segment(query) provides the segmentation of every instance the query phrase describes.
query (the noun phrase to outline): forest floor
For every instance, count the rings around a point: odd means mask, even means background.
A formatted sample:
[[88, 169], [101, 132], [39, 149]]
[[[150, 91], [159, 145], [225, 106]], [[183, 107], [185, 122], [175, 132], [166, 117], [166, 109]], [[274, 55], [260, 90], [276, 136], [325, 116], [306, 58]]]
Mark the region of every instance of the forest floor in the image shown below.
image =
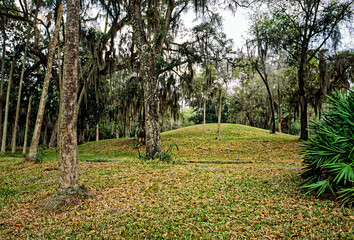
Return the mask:
[[90, 189], [90, 196], [81, 198], [76, 204], [70, 204], [59, 211], [49, 211], [40, 207], [39, 203], [53, 194], [57, 190], [58, 167], [58, 154], [53, 150], [42, 151], [43, 163], [37, 164], [23, 161], [21, 154], [7, 155], [0, 158], [0, 239], [250, 239], [353, 239], [354, 219], [354, 208], [343, 207], [339, 202], [310, 195], [305, 195], [301, 187], [301, 166], [300, 143], [297, 137], [284, 134], [271, 134], [267, 131], [245, 126], [232, 124], [223, 124], [221, 128], [221, 140], [216, 140], [216, 124], [194, 126], [162, 133], [162, 144], [165, 151], [174, 140], [180, 150], [173, 149], [177, 160], [173, 163], [137, 160], [138, 152], [132, 139], [105, 140], [87, 143], [79, 146], [79, 181]]

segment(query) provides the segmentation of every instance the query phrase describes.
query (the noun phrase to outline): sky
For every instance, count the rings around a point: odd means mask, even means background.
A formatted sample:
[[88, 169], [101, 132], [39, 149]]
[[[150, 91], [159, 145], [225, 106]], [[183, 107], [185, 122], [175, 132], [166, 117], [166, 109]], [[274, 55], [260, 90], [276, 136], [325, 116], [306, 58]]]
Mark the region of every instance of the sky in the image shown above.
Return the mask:
[[[236, 12], [232, 13], [231, 11], [223, 10], [221, 13], [224, 23], [224, 31], [228, 38], [232, 38], [234, 42], [234, 46], [237, 48], [241, 48], [245, 43], [245, 39], [247, 36], [248, 29], [250, 25], [250, 21], [248, 16], [249, 10], [242, 8], [238, 8]], [[182, 18], [186, 27], [191, 28], [198, 23], [194, 21], [196, 16], [193, 10], [186, 13], [184, 13]]]
[[[220, 11], [224, 21], [224, 31], [228, 38], [233, 39], [234, 43], [235, 49], [241, 49], [245, 44], [245, 40], [248, 36], [248, 32], [251, 22], [249, 15], [251, 10], [246, 8], [238, 8], [235, 13], [231, 13], [231, 11], [224, 10]], [[354, 50], [354, 30], [350, 31], [348, 27], [342, 27], [341, 32], [342, 36], [341, 43], [338, 50]], [[183, 20], [186, 26], [191, 28], [198, 23], [192, 21], [196, 18], [194, 11], [190, 11], [184, 15]], [[349, 23], [349, 27], [353, 28], [353, 23]]]

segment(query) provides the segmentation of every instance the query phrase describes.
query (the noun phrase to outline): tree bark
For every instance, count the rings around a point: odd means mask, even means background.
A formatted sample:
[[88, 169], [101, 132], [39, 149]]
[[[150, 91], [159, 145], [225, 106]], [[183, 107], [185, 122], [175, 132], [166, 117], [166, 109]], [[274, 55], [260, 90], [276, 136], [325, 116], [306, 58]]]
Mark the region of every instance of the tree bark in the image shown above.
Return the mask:
[[48, 144], [48, 135], [47, 137], [48, 133], [48, 124], [45, 120], [44, 129], [42, 135], [42, 142], [43, 146], [47, 146]]
[[80, 7], [80, 0], [67, 0], [67, 13], [64, 61], [64, 76], [62, 81], [62, 85], [60, 103], [60, 108], [59, 133], [60, 137], [59, 146], [59, 183], [58, 194], [73, 192], [78, 185], [78, 160], [77, 137], [77, 106], [78, 84], [79, 75], [78, 71], [79, 57], [78, 49], [79, 45], [79, 29]]
[[6, 103], [5, 110], [5, 115], [4, 122], [2, 139], [1, 152], [4, 153], [6, 152], [6, 139], [7, 135], [8, 119], [9, 105], [11, 89], [12, 80], [14, 67], [15, 63], [15, 59], [13, 58], [10, 70], [10, 74], [7, 89]]
[[23, 154], [26, 154], [27, 143], [28, 137], [28, 132], [29, 124], [31, 109], [31, 105], [33, 97], [33, 95], [31, 95], [29, 99], [27, 111], [26, 121], [25, 132], [23, 148]]
[[[141, 16], [143, 2], [138, 0], [133, 0], [130, 4], [131, 8], [129, 9], [131, 13], [135, 40], [137, 45], [137, 50], [139, 55], [140, 63], [139, 75], [142, 79], [144, 94], [145, 126], [146, 140], [146, 158], [153, 158], [161, 152], [161, 146], [159, 112], [159, 91], [158, 79], [159, 73], [157, 65], [157, 58], [162, 57], [163, 47], [165, 43], [166, 37], [170, 27], [173, 11], [175, 7], [175, 1], [171, 0], [164, 2], [160, 2], [158, 1], [152, 2], [153, 7], [148, 7], [162, 10], [156, 14], [164, 15], [163, 21], [146, 21], [145, 16]], [[163, 8], [161, 4], [165, 4]]]
[[96, 141], [99, 141], [99, 124], [96, 124]]
[[124, 125], [125, 131], [125, 138], [130, 138], [130, 124], [129, 119], [124, 120], [126, 121]]
[[279, 81], [278, 83], [278, 123], [279, 133], [282, 133], [282, 116], [281, 101], [280, 90]]
[[31, 144], [28, 157], [31, 160], [35, 159], [36, 156], [38, 151], [39, 141], [43, 119], [45, 108], [48, 92], [50, 78], [53, 65], [53, 60], [55, 53], [60, 27], [63, 12], [62, 8], [62, 4], [58, 10], [58, 14], [56, 22], [55, 30], [52, 41], [49, 46], [49, 50], [46, 74], [44, 80], [42, 92], [36, 120], [34, 132], [32, 138]]
[[300, 140], [308, 140], [308, 131], [307, 127], [308, 123], [307, 110], [308, 105], [307, 100], [305, 94], [305, 78], [304, 74], [305, 68], [305, 61], [301, 59], [298, 72], [299, 96], [300, 100], [300, 122], [301, 126], [300, 131]]
[[31, 26], [28, 24], [25, 49], [23, 58], [21, 74], [20, 79], [18, 92], [18, 96], [16, 108], [15, 122], [14, 125], [12, 137], [12, 153], [15, 153], [16, 149], [16, 139], [18, 123], [19, 113], [21, 100], [22, 88], [25, 67], [27, 55], [28, 53], [28, 47], [30, 38]]
[[34, 19], [33, 23], [34, 29], [34, 48], [37, 49], [38, 49], [39, 37], [39, 33], [37, 25], [38, 14], [41, 3], [42, 2], [37, 0], [36, 3], [36, 7]]
[[58, 128], [59, 126], [58, 121], [59, 123], [59, 115], [57, 120], [56, 120], [54, 125], [52, 131], [49, 143], [49, 148], [55, 148], [57, 145]]
[[220, 134], [221, 120], [222, 104], [222, 90], [220, 87], [219, 92], [219, 103], [218, 116], [218, 120], [217, 135], [217, 139], [220, 139]]
[[[265, 65], [263, 59], [262, 62], [262, 67], [264, 74], [262, 74], [262, 73], [256, 65], [256, 69], [265, 85], [267, 90], [269, 102], [270, 103], [272, 119], [272, 134], [275, 134], [276, 129], [275, 120], [275, 116], [274, 103], [268, 81], [267, 74], [265, 69]], [[266, 127], [265, 128], [266, 130]]]
[[156, 74], [154, 61], [155, 57], [147, 45], [144, 45], [143, 48], [146, 48], [141, 57], [141, 62], [143, 67], [140, 69], [140, 73], [143, 79], [144, 98], [145, 120], [146, 147], [146, 156], [152, 158], [161, 151], [161, 142], [160, 133], [161, 133], [159, 121], [159, 112], [158, 81]]
[[[2, 105], [3, 88], [4, 76], [5, 71], [4, 70], [5, 64], [6, 46], [6, 34], [5, 27], [4, 25], [3, 32], [3, 38], [2, 57], [1, 74], [0, 91], [0, 133], [2, 132], [2, 120], [3, 116]], [[2, 135], [0, 134], [0, 143], [2, 139]]]
[[206, 113], [207, 101], [208, 100], [204, 99], [203, 110], [203, 124], [206, 124]]

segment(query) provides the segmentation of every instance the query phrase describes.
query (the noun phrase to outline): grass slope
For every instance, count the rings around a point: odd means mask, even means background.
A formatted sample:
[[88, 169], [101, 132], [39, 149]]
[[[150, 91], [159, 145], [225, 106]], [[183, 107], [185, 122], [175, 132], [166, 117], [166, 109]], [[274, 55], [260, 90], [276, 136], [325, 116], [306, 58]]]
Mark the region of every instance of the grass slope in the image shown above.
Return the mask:
[[[43, 153], [45, 161], [41, 164], [23, 163], [20, 157], [0, 157], [0, 239], [60, 239], [64, 238], [81, 239], [216, 239], [277, 239], [281, 238], [310, 239], [352, 239], [354, 212], [352, 208], [342, 208], [335, 202], [304, 195], [299, 188], [299, 177], [302, 158], [298, 155], [299, 143], [296, 137], [283, 134], [272, 135], [267, 131], [240, 125], [222, 124], [222, 140], [216, 140], [216, 124], [194, 126], [162, 133], [162, 145], [165, 150], [173, 140], [178, 145], [177, 158], [183, 160], [180, 164], [148, 163], [136, 159], [137, 153], [133, 141], [128, 139], [106, 140], [84, 144], [79, 147], [80, 155], [80, 183], [90, 186], [93, 197], [81, 200], [81, 204], [67, 207], [63, 212], [46, 212], [35, 204], [53, 194], [57, 187], [57, 153], [50, 149]], [[111, 162], [94, 162], [109, 158]]]

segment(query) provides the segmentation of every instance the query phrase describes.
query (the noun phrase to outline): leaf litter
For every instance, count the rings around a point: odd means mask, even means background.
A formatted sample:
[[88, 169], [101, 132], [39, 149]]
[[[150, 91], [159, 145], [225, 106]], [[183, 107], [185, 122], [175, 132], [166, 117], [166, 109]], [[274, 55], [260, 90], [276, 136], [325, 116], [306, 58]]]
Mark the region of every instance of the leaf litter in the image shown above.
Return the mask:
[[[215, 140], [216, 125], [209, 124], [205, 126], [195, 126], [162, 134], [162, 144], [166, 149], [173, 139], [178, 146], [177, 158], [183, 160], [178, 164], [168, 164], [156, 162], [144, 162], [136, 159], [137, 153], [131, 140], [107, 140], [85, 144], [79, 147], [80, 155], [80, 184], [85, 184], [91, 188], [92, 197], [77, 199], [76, 204], [68, 205], [60, 212], [49, 212], [42, 208], [38, 207], [38, 203], [53, 195], [57, 187], [57, 158], [52, 152], [44, 153], [45, 161], [39, 165], [23, 164], [21, 159], [2, 157], [0, 163], [2, 185], [0, 189], [0, 235], [5, 239], [21, 238], [34, 239], [90, 238], [95, 239], [151, 239], [158, 238], [179, 239], [183, 238], [190, 239], [244, 239], [352, 239], [354, 213], [352, 208], [344, 207], [334, 201], [305, 194], [300, 188], [301, 157], [299, 155], [299, 143], [296, 137], [283, 134], [270, 135], [267, 131], [231, 124], [222, 125], [222, 135], [226, 141]], [[119, 159], [124, 161], [89, 162], [88, 159]], [[207, 151], [195, 150], [199, 147], [212, 148]], [[242, 162], [237, 164], [220, 164], [228, 161]], [[37, 177], [36, 181], [24, 181], [32, 177]], [[234, 151], [225, 151], [226, 147]]]

